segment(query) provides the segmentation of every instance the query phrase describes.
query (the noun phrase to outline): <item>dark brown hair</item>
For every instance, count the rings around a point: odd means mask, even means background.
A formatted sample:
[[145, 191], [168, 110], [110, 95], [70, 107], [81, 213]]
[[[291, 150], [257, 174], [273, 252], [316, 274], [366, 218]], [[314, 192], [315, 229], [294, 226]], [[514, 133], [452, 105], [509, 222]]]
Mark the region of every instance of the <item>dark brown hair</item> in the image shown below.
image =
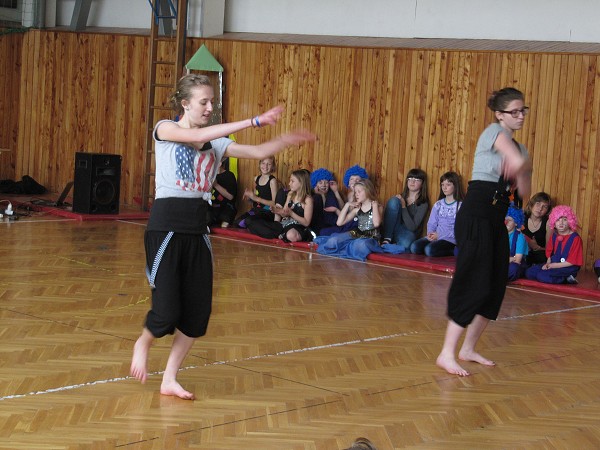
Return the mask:
[[182, 101], [185, 100], [189, 101], [192, 97], [192, 92], [195, 87], [205, 86], [212, 87], [210, 80], [206, 75], [189, 74], [179, 78], [176, 89], [169, 99], [171, 106], [176, 113], [181, 113], [182, 109]]
[[422, 180], [421, 190], [415, 204], [418, 205], [429, 202], [427, 184], [427, 177], [426, 173], [422, 170], [418, 168], [412, 168], [407, 174], [405, 180], [405, 184], [402, 196], [407, 201], [409, 193], [408, 184], [408, 178], [417, 178]]
[[514, 88], [510, 87], [505, 87], [505, 88], [492, 92], [491, 96], [488, 98], [487, 105], [493, 112], [500, 111], [504, 111], [509, 103], [515, 100], [519, 100], [524, 101], [524, 96], [522, 92]]

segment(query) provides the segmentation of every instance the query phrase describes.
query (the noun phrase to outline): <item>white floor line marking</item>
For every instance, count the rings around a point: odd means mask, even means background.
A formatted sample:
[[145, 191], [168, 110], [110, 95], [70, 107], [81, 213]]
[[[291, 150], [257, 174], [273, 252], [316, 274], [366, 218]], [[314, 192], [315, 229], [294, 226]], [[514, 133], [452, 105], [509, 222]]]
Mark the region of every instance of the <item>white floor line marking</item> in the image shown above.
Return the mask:
[[600, 308], [600, 304], [596, 304], [594, 305], [590, 305], [557, 310], [546, 311], [542, 312], [532, 313], [523, 315], [511, 316], [497, 319], [498, 321], [503, 320], [510, 320], [531, 317], [560, 313], [569, 312], [588, 309]]
[[542, 292], [538, 291], [515, 286], [507, 285], [507, 289], [517, 290], [534, 294], [537, 294], [549, 296], [558, 297], [562, 299], [567, 299], [580, 301], [600, 304], [600, 301], [596, 300], [580, 298], [580, 297], [565, 296], [564, 294], [557, 294], [549, 292]]
[[[288, 350], [270, 354], [257, 355], [245, 358], [230, 360], [216, 361], [200, 365], [193, 365], [180, 368], [179, 371], [183, 371], [212, 366], [231, 364], [242, 362], [306, 352], [332, 348], [394, 338], [418, 334], [417, 330], [409, 332], [401, 333], [370, 338], [360, 339], [325, 345]], [[135, 380], [135, 377], [127, 376], [88, 382], [79, 384], [47, 389], [42, 391], [34, 391], [23, 394], [17, 394], [0, 397], [0, 401], [6, 400], [23, 398], [31, 396], [48, 394], [60, 392], [91, 386], [131, 380]], [[158, 375], [162, 375], [165, 371], [153, 372], [148, 373], [148, 377]]]
[[[21, 223], [36, 223], [55, 222], [73, 222], [76, 220], [74, 219], [58, 219], [54, 220], [38, 219], [21, 219], [14, 221], [7, 221], [4, 223], [14, 225]], [[1, 219], [0, 223], [2, 223]]]
[[[130, 220], [125, 220], [117, 219], [116, 221], [118, 222], [130, 224], [141, 226], [145, 226], [144, 227], [148, 224], [146, 222], [142, 223], [134, 222]], [[142, 220], [146, 220], [144, 219], [139, 219]]]

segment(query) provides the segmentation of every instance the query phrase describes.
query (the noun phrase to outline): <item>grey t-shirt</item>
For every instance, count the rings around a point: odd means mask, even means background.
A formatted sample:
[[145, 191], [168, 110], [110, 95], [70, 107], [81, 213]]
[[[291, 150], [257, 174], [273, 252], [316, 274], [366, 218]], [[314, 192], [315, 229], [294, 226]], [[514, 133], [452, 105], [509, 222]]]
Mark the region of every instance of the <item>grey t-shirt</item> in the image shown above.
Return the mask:
[[190, 145], [176, 142], [159, 140], [156, 134], [158, 126], [168, 120], [158, 121], [154, 129], [153, 135], [155, 142], [156, 174], [155, 181], [156, 188], [155, 193], [155, 199], [174, 197], [183, 198], [202, 198], [208, 201], [212, 194], [212, 186], [218, 173], [219, 164], [227, 148], [233, 141], [227, 138], [221, 138], [210, 141], [200, 150]]
[[[483, 131], [478, 140], [474, 158], [473, 170], [471, 179], [485, 181], [498, 182], [501, 174], [503, 156], [493, 147], [499, 133], [504, 133], [509, 139], [513, 139], [507, 131], [498, 123], [491, 124]], [[524, 158], [528, 158], [528, 153], [526, 148], [521, 144], [517, 144]]]

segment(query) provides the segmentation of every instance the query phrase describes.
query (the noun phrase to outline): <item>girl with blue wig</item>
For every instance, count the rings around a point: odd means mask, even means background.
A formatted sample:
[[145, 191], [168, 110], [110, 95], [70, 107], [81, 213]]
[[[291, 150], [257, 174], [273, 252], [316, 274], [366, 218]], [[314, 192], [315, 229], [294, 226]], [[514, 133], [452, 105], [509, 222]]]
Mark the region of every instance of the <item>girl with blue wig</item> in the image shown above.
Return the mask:
[[339, 215], [344, 205], [344, 202], [339, 192], [338, 185], [330, 171], [324, 168], [319, 168], [311, 173], [310, 178], [311, 184], [313, 191], [313, 218], [311, 224], [311, 229], [318, 235], [329, 235], [335, 232], [339, 232], [342, 230], [336, 224]]
[[524, 234], [520, 231], [524, 223], [524, 214], [522, 210], [510, 205], [505, 220], [505, 224], [508, 232], [508, 236], [510, 252], [508, 274], [508, 281], [514, 281], [523, 276], [525, 267], [525, 257], [527, 256], [529, 248], [526, 240]]
[[364, 168], [358, 165], [354, 165], [346, 170], [343, 180], [344, 184], [348, 190], [346, 202], [355, 202], [354, 192], [353, 188], [357, 181], [368, 179], [368, 174]]

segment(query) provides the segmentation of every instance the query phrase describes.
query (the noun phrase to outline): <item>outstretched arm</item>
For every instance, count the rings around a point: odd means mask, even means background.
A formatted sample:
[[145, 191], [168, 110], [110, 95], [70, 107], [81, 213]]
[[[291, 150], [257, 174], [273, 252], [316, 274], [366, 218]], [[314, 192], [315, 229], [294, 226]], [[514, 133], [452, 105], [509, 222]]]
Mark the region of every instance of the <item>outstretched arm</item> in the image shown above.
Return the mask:
[[304, 130], [297, 130], [287, 134], [283, 134], [273, 139], [258, 145], [244, 145], [233, 142], [226, 148], [225, 156], [254, 159], [262, 159], [275, 154], [290, 146], [298, 145], [304, 142], [314, 141], [317, 137], [313, 134]]
[[247, 128], [259, 126], [272, 125], [276, 123], [279, 119], [284, 110], [283, 106], [277, 106], [257, 116], [258, 118], [258, 125], [255, 118], [247, 119], [235, 122], [219, 124], [198, 128], [183, 128], [177, 123], [168, 121], [160, 124], [156, 132], [158, 139], [184, 143], [204, 143], [218, 138], [225, 137]]

